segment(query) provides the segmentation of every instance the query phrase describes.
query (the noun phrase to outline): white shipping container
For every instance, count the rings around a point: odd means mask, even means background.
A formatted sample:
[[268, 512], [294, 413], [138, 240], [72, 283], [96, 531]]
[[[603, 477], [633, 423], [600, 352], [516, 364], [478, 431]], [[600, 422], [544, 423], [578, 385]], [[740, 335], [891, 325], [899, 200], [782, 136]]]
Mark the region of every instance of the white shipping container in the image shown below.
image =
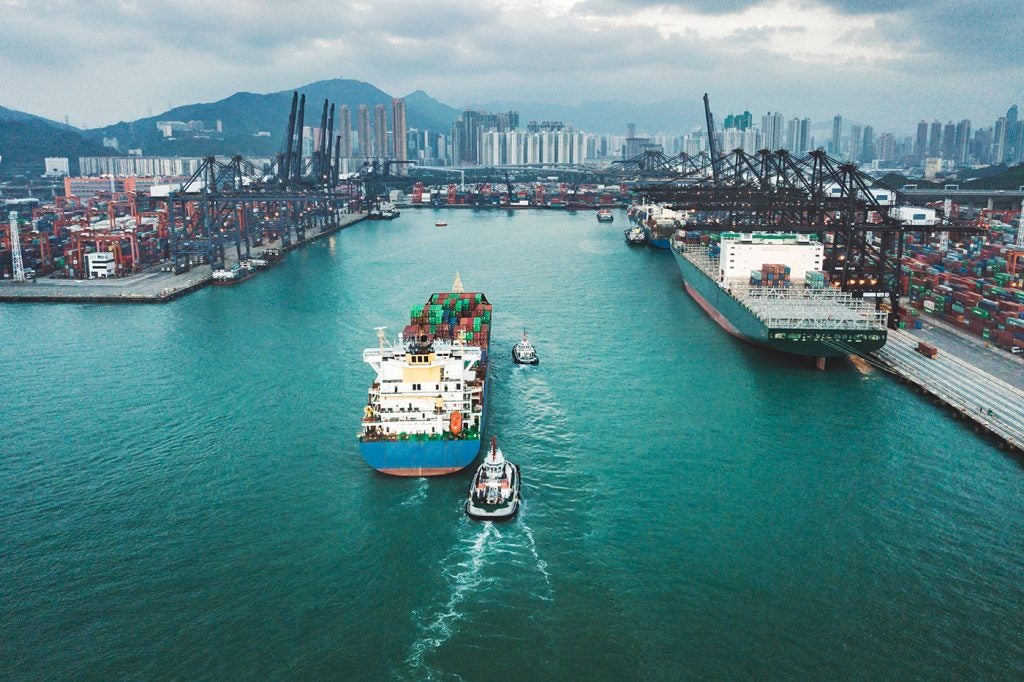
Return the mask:
[[935, 209], [919, 207], [905, 206], [900, 206], [895, 208], [890, 212], [890, 216], [902, 221], [907, 225], [934, 225], [938, 222]]

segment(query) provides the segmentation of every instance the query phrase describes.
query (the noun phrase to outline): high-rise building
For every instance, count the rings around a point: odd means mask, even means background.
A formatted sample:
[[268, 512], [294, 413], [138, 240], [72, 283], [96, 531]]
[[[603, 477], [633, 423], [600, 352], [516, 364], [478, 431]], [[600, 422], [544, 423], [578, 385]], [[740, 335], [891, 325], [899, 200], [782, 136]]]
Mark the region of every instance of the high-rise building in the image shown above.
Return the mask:
[[842, 137], [842, 115], [836, 115], [833, 120], [833, 127], [829, 150], [829, 153], [834, 156], [839, 156]]
[[351, 119], [348, 105], [342, 105], [339, 112], [338, 131], [339, 140], [338, 157], [345, 159], [352, 157]]
[[893, 160], [896, 156], [896, 141], [894, 135], [890, 133], [882, 133], [877, 140], [875, 158], [884, 162]]
[[860, 161], [867, 162], [874, 160], [877, 155], [875, 133], [872, 125], [865, 125], [863, 131], [863, 139], [860, 154]]
[[377, 158], [383, 158], [390, 157], [387, 141], [388, 141], [388, 133], [386, 107], [382, 104], [375, 105], [374, 118], [374, 156]]
[[784, 118], [782, 114], [777, 112], [775, 113], [769, 112], [762, 117], [762, 132], [764, 136], [764, 142], [767, 148], [774, 151], [783, 147], [784, 139]]
[[723, 129], [736, 129], [740, 131], [744, 131], [752, 127], [753, 123], [752, 116], [749, 111], [745, 111], [741, 114], [731, 114], [726, 116], [723, 122]]
[[1001, 117], [997, 119], [994, 127], [992, 137], [992, 145], [991, 162], [995, 164], [1002, 163], [1006, 157], [1007, 145], [1007, 121], [1006, 117]]
[[798, 155], [806, 154], [810, 149], [810, 118], [801, 119], [795, 118], [787, 122], [784, 146], [793, 154]]
[[971, 121], [967, 119], [963, 119], [956, 127], [955, 149], [954, 160], [959, 164], [964, 164], [968, 162], [970, 148], [971, 128]]
[[357, 119], [359, 156], [365, 159], [372, 157], [372, 148], [368, 107], [364, 104], [358, 106], [357, 115]]
[[[393, 113], [392, 114], [394, 145], [394, 156], [397, 160], [402, 161], [408, 160], [408, 156], [406, 134], [407, 130], [406, 111], [405, 103], [404, 99], [396, 98], [392, 100]], [[398, 169], [398, 173], [404, 175], [406, 170], [404, 164], [399, 164]]]
[[1009, 108], [1006, 115], [1007, 129], [1006, 158], [1008, 162], [1012, 163], [1016, 162], [1019, 157], [1021, 142], [1019, 130], [1018, 111], [1018, 106], [1015, 104]]
[[857, 162], [861, 160], [860, 158], [863, 147], [863, 127], [859, 125], [851, 125], [850, 140], [848, 158], [850, 161]]
[[981, 163], [988, 163], [992, 162], [993, 145], [993, 132], [991, 128], [984, 128], [976, 131], [971, 148], [971, 155], [976, 162]]
[[932, 120], [934, 121], [930, 124], [928, 146], [928, 156], [932, 158], [939, 157], [941, 153], [942, 148], [941, 144], [942, 126], [941, 122], [937, 120]]
[[955, 160], [956, 150], [956, 125], [950, 120], [943, 128], [941, 144], [941, 148], [942, 158], [946, 160]]
[[921, 162], [927, 155], [928, 147], [927, 145], [928, 127], [927, 121], [921, 120], [917, 126], [916, 138], [914, 148], [914, 153], [915, 161]]
[[636, 123], [627, 123], [627, 138], [636, 138]]

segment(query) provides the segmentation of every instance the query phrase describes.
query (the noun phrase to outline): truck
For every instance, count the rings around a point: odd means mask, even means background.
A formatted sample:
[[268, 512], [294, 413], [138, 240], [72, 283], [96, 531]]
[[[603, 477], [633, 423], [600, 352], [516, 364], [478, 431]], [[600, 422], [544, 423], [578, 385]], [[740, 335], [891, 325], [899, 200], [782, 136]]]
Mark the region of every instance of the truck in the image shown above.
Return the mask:
[[933, 345], [924, 341], [919, 341], [916, 350], [923, 355], [930, 358], [935, 358], [938, 354], [938, 349]]

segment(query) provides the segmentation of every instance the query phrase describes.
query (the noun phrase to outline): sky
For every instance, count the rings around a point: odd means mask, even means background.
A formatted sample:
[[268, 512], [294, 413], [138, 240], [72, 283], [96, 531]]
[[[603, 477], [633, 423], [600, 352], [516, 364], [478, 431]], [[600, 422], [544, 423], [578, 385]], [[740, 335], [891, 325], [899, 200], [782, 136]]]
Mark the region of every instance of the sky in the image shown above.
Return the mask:
[[551, 0], [277, 0], [0, 0], [0, 105], [90, 128], [161, 113], [173, 106], [218, 100], [238, 91], [275, 92], [338, 76], [366, 81], [397, 97], [419, 89], [452, 106], [500, 100], [574, 105], [598, 99], [646, 103], [681, 99], [697, 101], [708, 91], [717, 115], [748, 109], [757, 117], [771, 110], [824, 122], [837, 113], [883, 131], [910, 132], [920, 119], [972, 120], [975, 128], [989, 125], [1013, 103], [1024, 103], [1024, 15], [1020, 0]]

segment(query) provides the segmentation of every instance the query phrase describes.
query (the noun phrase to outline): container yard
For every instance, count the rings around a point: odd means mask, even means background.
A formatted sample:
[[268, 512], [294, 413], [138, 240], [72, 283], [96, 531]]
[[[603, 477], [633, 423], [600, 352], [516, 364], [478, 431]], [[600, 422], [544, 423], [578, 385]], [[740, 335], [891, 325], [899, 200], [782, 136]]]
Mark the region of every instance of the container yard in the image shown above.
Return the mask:
[[[174, 266], [166, 204], [147, 197], [150, 208], [141, 211], [134, 194], [100, 191], [85, 199], [75, 196], [57, 197], [52, 204], [35, 207], [26, 217], [12, 211], [0, 225], [0, 301], [23, 302], [166, 302], [214, 281], [221, 283], [240, 281], [276, 263], [288, 251], [362, 220], [365, 214], [343, 214], [329, 222], [311, 215], [300, 235], [286, 235], [281, 219], [266, 218], [248, 226], [248, 245], [259, 250], [224, 250], [222, 264], [214, 268], [206, 256], [196, 255]], [[82, 179], [68, 179], [67, 185], [83, 185]], [[20, 248], [12, 248], [12, 234]]]
[[906, 301], [900, 311], [903, 328], [919, 326], [926, 319], [961, 329], [1005, 351], [1019, 352], [1024, 343], [1024, 246], [1006, 245], [1016, 239], [1017, 229], [998, 221], [991, 225], [987, 235], [979, 235], [943, 248], [938, 244], [908, 244], [902, 268], [901, 291]]
[[629, 195], [626, 189], [618, 185], [552, 183], [553, 182], [518, 183], [507, 185], [484, 183], [474, 186], [450, 184], [446, 187], [427, 188], [422, 182], [417, 182], [408, 197], [398, 193], [391, 198], [403, 207], [416, 208], [480, 208], [533, 209], [538, 208], [580, 210], [594, 210], [611, 207], [621, 207], [629, 204]]

